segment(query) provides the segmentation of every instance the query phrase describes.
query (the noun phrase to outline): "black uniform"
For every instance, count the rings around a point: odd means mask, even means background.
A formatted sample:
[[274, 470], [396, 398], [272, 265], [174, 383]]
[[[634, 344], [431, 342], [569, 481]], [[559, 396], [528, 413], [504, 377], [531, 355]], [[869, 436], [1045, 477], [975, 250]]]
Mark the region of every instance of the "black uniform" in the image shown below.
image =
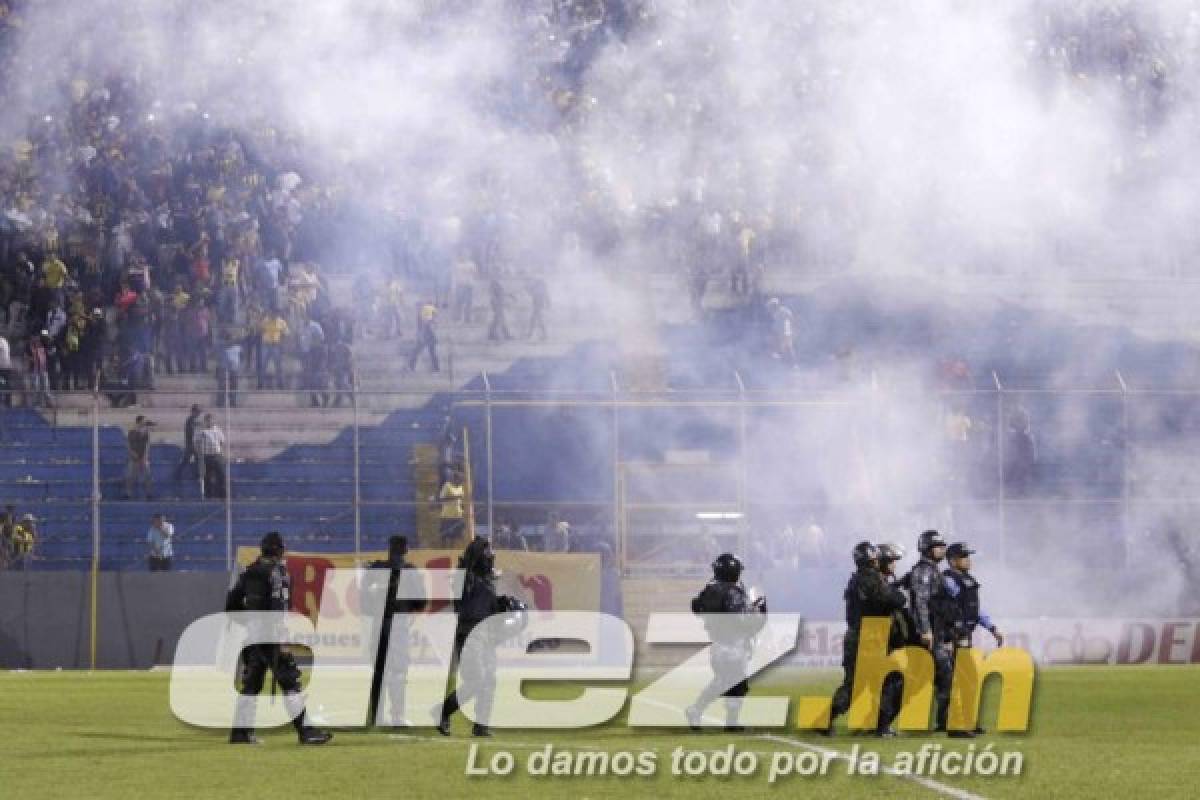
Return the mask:
[[956, 596], [948, 597], [947, 606], [949, 610], [948, 631], [949, 637], [957, 647], [969, 647], [976, 627], [982, 624], [990, 631], [994, 627], [987, 615], [982, 612], [980, 600], [980, 583], [971, 573], [948, 567], [943, 573], [943, 581], [954, 583], [949, 594], [954, 594], [953, 587], [958, 589]]
[[[257, 644], [246, 647], [242, 654], [241, 688], [231, 741], [253, 741], [254, 697], [261, 692], [268, 668], [272, 673], [276, 682], [284, 691], [286, 704], [293, 718], [292, 722], [303, 742], [314, 731], [305, 724], [305, 711], [297, 696], [302, 691], [300, 671], [293, 656], [276, 644]], [[285, 563], [282, 558], [263, 555], [244, 570], [227, 596], [226, 611], [288, 611], [290, 603], [290, 581]], [[281, 637], [267, 635], [268, 639]]]
[[[902, 589], [902, 581], [891, 575], [884, 575], [885, 582], [893, 592], [898, 592], [905, 605], [891, 612], [891, 626], [888, 643], [888, 653], [909, 645], [912, 627], [907, 607], [907, 596]], [[901, 708], [903, 693], [903, 678], [899, 673], [891, 672], [885, 679], [882, 690], [879, 724], [877, 730], [881, 732], [891, 732], [891, 725]]]
[[913, 641], [918, 644], [923, 644], [920, 638], [929, 633], [932, 638], [932, 655], [934, 662], [935, 697], [937, 704], [937, 728], [944, 731], [953, 673], [953, 636], [951, 602], [936, 563], [924, 554], [906, 577], [912, 596]]
[[[370, 562], [369, 567], [376, 570], [389, 570], [386, 586], [369, 581], [365, 587], [368, 593], [386, 591], [372, 684], [368, 719], [378, 722], [380, 697], [385, 686], [390, 702], [391, 713], [387, 720], [393, 725], [403, 724], [405, 708], [405, 686], [410, 663], [409, 640], [411, 623], [406, 614], [422, 611], [426, 605], [426, 599], [400, 598], [395, 597], [404, 571], [414, 567], [401, 556]], [[388, 658], [393, 623], [396, 619], [396, 647]]]
[[[745, 678], [751, 658], [753, 637], [762, 629], [766, 620], [765, 602], [751, 603], [741, 582], [717, 578], [710, 581], [692, 601], [692, 612], [706, 615], [704, 623], [712, 643], [710, 654], [714, 677], [687, 711], [689, 723], [693, 728], [698, 728], [702, 712], [719, 696], [726, 697], [726, 727], [735, 728], [742, 698], [748, 693], [748, 680]], [[722, 692], [722, 688], [736, 678], [737, 682]]]
[[[843, 661], [844, 679], [833, 698], [830, 722], [848, 710], [851, 704], [861, 623], [864, 617], [891, 617], [892, 623], [889, 639], [889, 650], [904, 646], [905, 631], [897, 624], [897, 616], [901, 619], [906, 600], [902, 591], [887, 582], [876, 566], [864, 563], [850, 577], [843, 595], [846, 609], [847, 632], [843, 642]], [[889, 701], [897, 695], [894, 689], [889, 693], [886, 679], [881, 700], [879, 729], [884, 730], [897, 713]]]
[[[995, 636], [998, 643], [1002, 641], [994, 623], [980, 605], [980, 583], [970, 572], [948, 567], [943, 573], [943, 583], [947, 592], [948, 622], [947, 629], [951, 658], [951, 675], [956, 663], [957, 649], [971, 647], [974, 630], [981, 625]], [[937, 716], [939, 727], [945, 727], [948, 718], [949, 700], [948, 696], [945, 703], [939, 701]], [[976, 727], [973, 733], [983, 733], [982, 727]], [[951, 733], [952, 736], [964, 736], [962, 731]], [[961, 543], [951, 546], [966, 548]]]
[[458, 565], [466, 571], [464, 589], [455, 605], [458, 616], [453, 656], [459, 667], [461, 680], [458, 687], [449, 694], [443, 703], [438, 730], [444, 735], [449, 735], [450, 717], [466, 702], [475, 699], [475, 723], [473, 729], [474, 735], [489, 735], [488, 726], [494, 694], [497, 663], [496, 650], [501, 641], [516, 635], [522, 630], [526, 621], [523, 615], [514, 615], [501, 639], [494, 639], [475, 649], [463, 660], [465, 643], [477, 625], [494, 614], [524, 611], [526, 606], [514, 598], [497, 594], [495, 584], [494, 557], [487, 540], [477, 539], [469, 544]]

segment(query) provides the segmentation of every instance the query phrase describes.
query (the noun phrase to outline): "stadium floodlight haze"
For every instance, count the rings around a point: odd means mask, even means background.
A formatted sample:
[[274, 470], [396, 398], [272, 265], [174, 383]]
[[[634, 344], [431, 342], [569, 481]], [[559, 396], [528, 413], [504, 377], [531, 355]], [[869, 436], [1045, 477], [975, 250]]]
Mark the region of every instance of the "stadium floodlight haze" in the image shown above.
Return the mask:
[[1188, 798], [1200, 644], [1199, 346], [1196, 340], [1200, 9], [1192, 0], [926, 0], [910, 4], [768, 0], [324, 0], [0, 0], [0, 723], [12, 732], [0, 774], [5, 796], [232, 796], [264, 782], [286, 793], [439, 796], [755, 796], [783, 785], [818, 796], [1089, 797], [1108, 792]]

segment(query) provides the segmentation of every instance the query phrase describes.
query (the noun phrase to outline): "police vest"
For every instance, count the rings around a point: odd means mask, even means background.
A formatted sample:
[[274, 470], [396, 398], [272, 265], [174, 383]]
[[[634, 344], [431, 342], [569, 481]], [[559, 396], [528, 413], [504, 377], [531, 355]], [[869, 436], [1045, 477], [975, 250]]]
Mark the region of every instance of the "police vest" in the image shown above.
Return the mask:
[[692, 601], [691, 607], [694, 613], [706, 615], [703, 622], [710, 637], [715, 644], [744, 644], [760, 630], [765, 621], [765, 615], [753, 613], [744, 588], [738, 583], [716, 580], [711, 580]]
[[497, 596], [492, 579], [468, 573], [466, 577], [464, 590], [459, 605], [459, 612], [458, 616], [460, 628], [470, 629], [497, 611]]
[[710, 581], [704, 588], [692, 601], [691, 606], [693, 612], [698, 614], [721, 613], [726, 610], [725, 605], [726, 592], [724, 587], [719, 581]]
[[858, 573], [856, 572], [851, 575], [843, 594], [845, 606], [845, 614], [847, 626], [850, 632], [857, 632], [861, 622], [862, 614], [858, 581]]
[[290, 580], [286, 567], [282, 561], [277, 562], [260, 558], [248, 567], [243, 576], [243, 584], [245, 595], [245, 609], [253, 611], [286, 611], [290, 609]]
[[931, 631], [937, 639], [944, 635], [957, 617], [957, 609], [955, 601], [945, 589], [943, 576], [939, 573], [935, 564], [923, 557], [911, 570], [905, 582], [909, 585], [912, 602], [908, 603], [914, 620], [918, 615], [916, 599], [917, 594], [916, 587], [919, 581], [918, 572], [928, 571], [932, 575], [930, 596], [928, 602], [928, 609]]
[[[867, 567], [852, 574], [843, 595], [845, 601], [847, 626], [851, 631], [858, 632], [863, 616], [890, 616], [893, 610], [881, 601], [882, 594], [888, 590], [883, 575], [872, 567]], [[876, 581], [876, 592], [872, 592], [868, 581]]]
[[980, 610], [979, 592], [980, 584], [974, 577], [969, 574], [952, 569], [946, 569], [945, 574], [955, 581], [960, 590], [958, 596], [953, 598], [956, 614], [955, 624], [966, 634], [972, 634], [978, 622]]

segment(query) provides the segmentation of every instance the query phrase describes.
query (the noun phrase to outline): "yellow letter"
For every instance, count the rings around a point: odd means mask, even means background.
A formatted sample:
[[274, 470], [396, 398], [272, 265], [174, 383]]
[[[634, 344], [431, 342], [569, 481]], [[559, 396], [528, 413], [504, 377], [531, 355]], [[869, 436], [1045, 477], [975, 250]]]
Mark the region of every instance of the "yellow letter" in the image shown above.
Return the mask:
[[863, 617], [860, 629], [852, 699], [848, 717], [850, 729], [873, 729], [878, 722], [882, 689], [885, 678], [892, 672], [900, 672], [903, 677], [903, 705], [897, 720], [898, 727], [903, 730], [928, 730], [933, 693], [933, 661], [929, 651], [913, 646], [898, 649], [889, 654], [887, 650], [891, 621], [888, 617]]
[[993, 651], [985, 660], [975, 648], [957, 649], [947, 728], [951, 730], [972, 730], [977, 723], [984, 680], [991, 673], [1000, 674], [1002, 682], [1002, 691], [998, 714], [997, 730], [1009, 732], [1022, 732], [1028, 730], [1034, 679], [1034, 665], [1029, 653], [1021, 648], [1005, 647]]

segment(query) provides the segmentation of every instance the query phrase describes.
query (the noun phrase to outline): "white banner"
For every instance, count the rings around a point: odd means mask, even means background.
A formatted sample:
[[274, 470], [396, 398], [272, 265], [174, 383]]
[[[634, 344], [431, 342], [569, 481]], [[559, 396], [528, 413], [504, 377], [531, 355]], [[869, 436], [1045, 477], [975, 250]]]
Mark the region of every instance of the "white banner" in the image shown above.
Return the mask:
[[[1005, 644], [1027, 650], [1038, 664], [1098, 664], [1121, 665], [1148, 664], [1200, 664], [1200, 618], [1157, 619], [1040, 619], [998, 619], [997, 625], [1006, 638]], [[805, 621], [797, 648], [784, 662], [792, 665], [812, 667], [841, 667], [842, 642], [846, 627], [845, 622]], [[974, 645], [986, 652], [995, 647], [989, 632], [976, 630]]]

